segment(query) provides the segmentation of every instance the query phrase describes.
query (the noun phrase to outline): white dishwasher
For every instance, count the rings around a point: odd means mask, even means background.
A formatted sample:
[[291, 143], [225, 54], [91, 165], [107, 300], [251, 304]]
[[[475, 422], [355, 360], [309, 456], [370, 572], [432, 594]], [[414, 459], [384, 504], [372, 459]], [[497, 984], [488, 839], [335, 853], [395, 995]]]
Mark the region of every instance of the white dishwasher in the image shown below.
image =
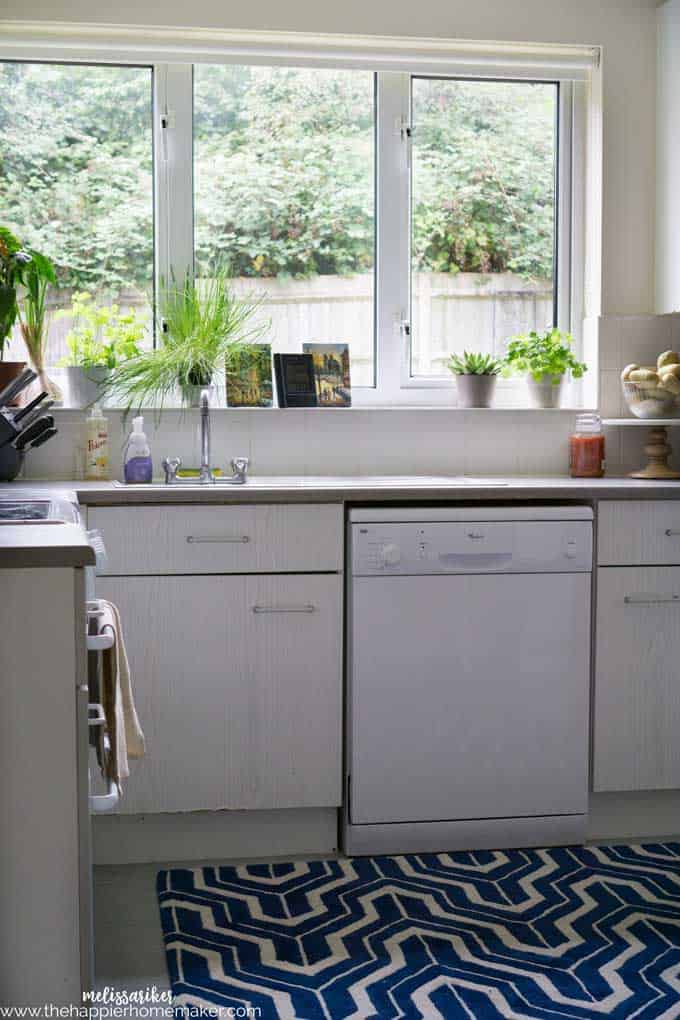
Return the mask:
[[585, 506], [353, 509], [349, 516], [348, 627], [348, 701], [344, 846], [347, 853], [387, 853], [490, 848], [582, 842], [585, 836], [588, 784], [591, 616], [592, 510]]

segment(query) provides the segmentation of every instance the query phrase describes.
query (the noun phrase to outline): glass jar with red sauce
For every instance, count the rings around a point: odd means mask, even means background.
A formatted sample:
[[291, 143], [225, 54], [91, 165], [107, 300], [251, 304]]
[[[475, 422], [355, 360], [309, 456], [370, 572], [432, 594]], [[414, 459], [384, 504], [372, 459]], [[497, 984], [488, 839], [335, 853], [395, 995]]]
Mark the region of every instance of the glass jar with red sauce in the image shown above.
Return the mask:
[[585, 413], [577, 416], [575, 429], [569, 440], [569, 468], [571, 477], [588, 478], [604, 477], [605, 465], [605, 438], [602, 432], [602, 422], [600, 416], [595, 413]]

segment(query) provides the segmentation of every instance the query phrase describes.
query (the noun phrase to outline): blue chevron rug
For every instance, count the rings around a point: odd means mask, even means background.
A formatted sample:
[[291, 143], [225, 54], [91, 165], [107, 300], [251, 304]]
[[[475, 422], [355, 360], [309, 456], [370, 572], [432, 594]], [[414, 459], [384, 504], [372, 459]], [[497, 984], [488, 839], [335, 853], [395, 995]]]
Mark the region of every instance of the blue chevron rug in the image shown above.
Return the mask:
[[204, 1007], [222, 1016], [252, 1016], [301, 1020], [321, 1018], [530, 1018], [534, 1020], [613, 1018], [620, 1020], [680, 1017], [680, 844], [452, 853], [165, 870], [158, 874], [158, 892], [168, 965], [176, 1007]]

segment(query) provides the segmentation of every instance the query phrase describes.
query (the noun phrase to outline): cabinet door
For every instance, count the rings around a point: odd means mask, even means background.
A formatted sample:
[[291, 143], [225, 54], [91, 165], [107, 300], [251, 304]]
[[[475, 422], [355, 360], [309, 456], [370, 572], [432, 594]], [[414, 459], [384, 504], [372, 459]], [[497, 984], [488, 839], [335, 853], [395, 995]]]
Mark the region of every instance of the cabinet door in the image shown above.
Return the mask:
[[99, 578], [97, 593], [120, 606], [136, 702], [148, 745], [144, 760], [132, 763], [121, 806], [123, 813], [146, 813], [228, 808], [236, 809], [338, 806], [341, 799], [341, 579], [336, 575], [264, 575], [256, 576], [152, 577]]
[[594, 733], [594, 791], [623, 791], [680, 788], [680, 567], [637, 567], [633, 568], [601, 568], [598, 572]]

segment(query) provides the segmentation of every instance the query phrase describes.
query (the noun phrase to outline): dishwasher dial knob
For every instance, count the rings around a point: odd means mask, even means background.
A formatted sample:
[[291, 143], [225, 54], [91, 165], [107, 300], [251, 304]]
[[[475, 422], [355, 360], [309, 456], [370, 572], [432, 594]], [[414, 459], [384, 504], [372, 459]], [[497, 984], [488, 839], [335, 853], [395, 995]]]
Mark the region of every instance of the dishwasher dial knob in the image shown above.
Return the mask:
[[401, 556], [399, 547], [396, 544], [390, 543], [382, 546], [380, 552], [380, 561], [382, 566], [394, 566], [400, 563]]

